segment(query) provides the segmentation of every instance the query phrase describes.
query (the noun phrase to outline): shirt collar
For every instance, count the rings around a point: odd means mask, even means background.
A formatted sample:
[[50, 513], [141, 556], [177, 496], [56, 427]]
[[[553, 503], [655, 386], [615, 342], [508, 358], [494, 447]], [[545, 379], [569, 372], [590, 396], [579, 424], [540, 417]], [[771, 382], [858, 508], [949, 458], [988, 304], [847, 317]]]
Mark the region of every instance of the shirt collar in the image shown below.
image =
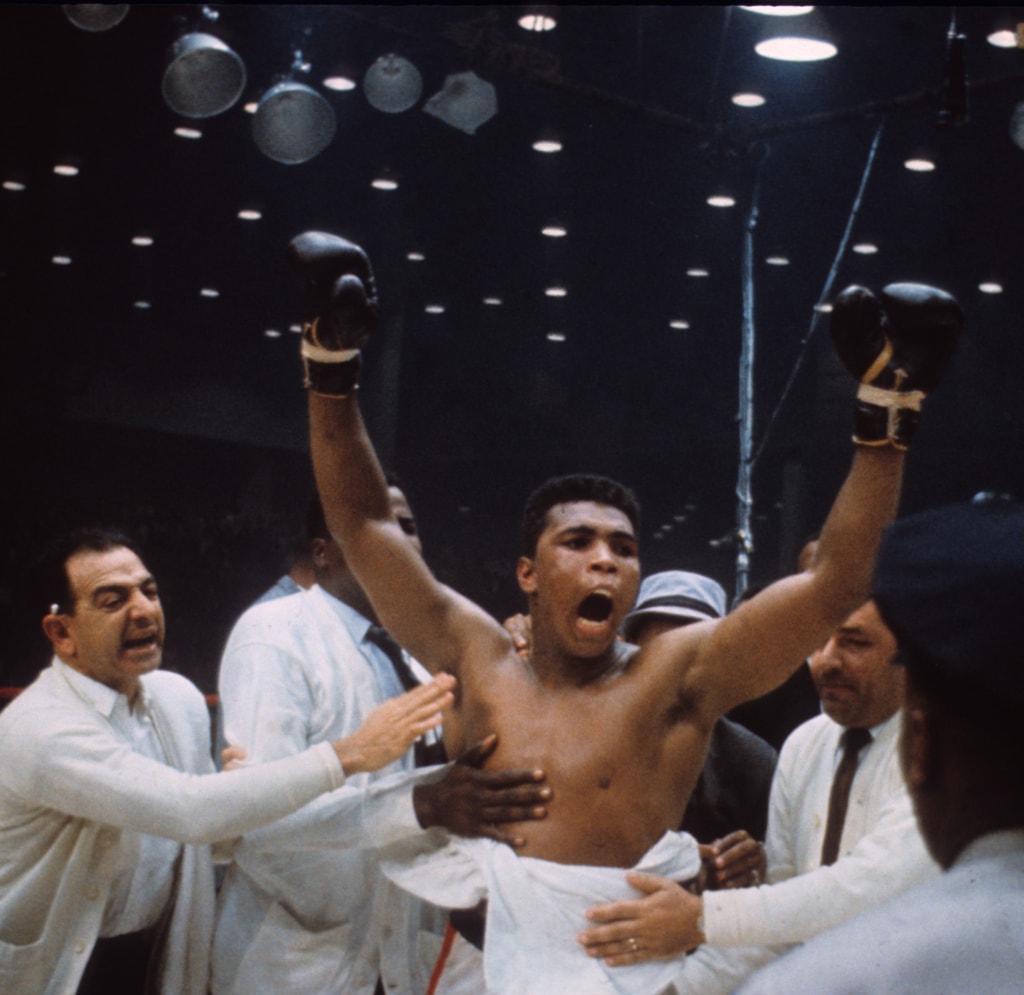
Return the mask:
[[[87, 676], [54, 656], [52, 664], [58, 673], [62, 674], [74, 691], [90, 703], [104, 717], [110, 718], [120, 700], [125, 711], [129, 710], [126, 696], [110, 687]], [[138, 702], [140, 714], [149, 712], [150, 702], [144, 680], [140, 680], [140, 689]]]
[[335, 597], [318, 585], [313, 585], [310, 591], [318, 594], [343, 623], [356, 642], [363, 642], [372, 624], [370, 620], [353, 608]]

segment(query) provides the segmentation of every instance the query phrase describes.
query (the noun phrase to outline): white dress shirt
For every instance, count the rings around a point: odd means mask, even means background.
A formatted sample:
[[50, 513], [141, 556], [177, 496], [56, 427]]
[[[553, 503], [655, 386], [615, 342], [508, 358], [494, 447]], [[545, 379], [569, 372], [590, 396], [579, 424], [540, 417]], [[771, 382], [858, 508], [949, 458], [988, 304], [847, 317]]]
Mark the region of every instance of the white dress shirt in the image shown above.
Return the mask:
[[933, 995], [964, 995], [971, 992], [987, 995], [1018, 995], [1024, 988], [1024, 828], [994, 833], [977, 839], [966, 848], [949, 871], [887, 901], [875, 909], [819, 937], [754, 976], [742, 990], [745, 995], [790, 995], [812, 978], [815, 995], [904, 995], [918, 992]]
[[[0, 992], [73, 994], [109, 911], [113, 917], [107, 927], [116, 928], [118, 911], [150, 917], [146, 898], [131, 897], [141, 854], [151, 849], [144, 837], [161, 836], [184, 843], [173, 877], [174, 900], [159, 956], [159, 991], [165, 995], [206, 995], [213, 918], [213, 876], [208, 843], [226, 839], [288, 813], [345, 781], [336, 753], [326, 744], [282, 763], [222, 776], [213, 772], [208, 711], [200, 691], [179, 675], [160, 671], [142, 677], [140, 709], [153, 724], [166, 764], [136, 751], [136, 743], [124, 728], [125, 697], [55, 660], [0, 716]], [[121, 885], [111, 904], [116, 881]]]
[[[411, 754], [379, 772], [351, 777], [344, 787], [276, 825], [248, 835], [238, 847], [221, 891], [213, 953], [213, 991], [219, 995], [260, 991], [316, 993], [320, 995], [372, 995], [379, 975], [389, 992], [424, 992], [435, 952], [440, 948], [444, 920], [383, 880], [374, 847], [421, 832], [412, 806]], [[226, 741], [246, 747], [250, 762], [257, 765], [302, 751], [311, 744], [351, 734], [374, 708], [402, 690], [388, 656], [365, 638], [370, 622], [316, 585], [308, 591], [254, 606], [241, 617], [230, 637], [222, 659], [219, 681]], [[418, 667], [421, 680], [430, 677]]]
[[872, 729], [872, 742], [862, 749], [852, 787], [836, 864], [822, 868], [820, 860], [832, 782], [839, 759], [842, 727], [823, 714], [798, 727], [784, 743], [772, 788], [766, 844], [767, 882], [766, 886], [704, 893], [704, 926], [707, 943], [686, 960], [677, 989], [681, 992], [731, 992], [753, 970], [774, 958], [789, 945], [799, 943], [938, 873], [919, 833], [899, 765], [897, 746], [902, 712]]

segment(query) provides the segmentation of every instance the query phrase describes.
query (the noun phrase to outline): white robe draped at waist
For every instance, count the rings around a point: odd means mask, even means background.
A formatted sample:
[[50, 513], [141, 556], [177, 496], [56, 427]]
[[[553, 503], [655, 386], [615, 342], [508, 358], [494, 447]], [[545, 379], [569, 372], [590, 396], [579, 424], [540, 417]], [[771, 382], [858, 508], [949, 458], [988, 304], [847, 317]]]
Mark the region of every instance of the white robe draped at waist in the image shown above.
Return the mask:
[[[484, 967], [490, 995], [551, 995], [552, 991], [581, 995], [652, 995], [667, 986], [679, 969], [679, 960], [648, 962], [627, 967], [608, 968], [602, 961], [588, 957], [575, 938], [588, 925], [583, 912], [594, 904], [639, 897], [625, 879], [626, 869], [562, 864], [517, 855], [510, 847], [487, 839], [462, 839], [437, 830], [382, 850], [382, 870], [398, 886], [434, 904], [448, 908], [468, 908], [488, 899]], [[667, 832], [639, 861], [634, 870], [683, 881], [695, 877], [701, 869], [697, 843], [688, 833]]]

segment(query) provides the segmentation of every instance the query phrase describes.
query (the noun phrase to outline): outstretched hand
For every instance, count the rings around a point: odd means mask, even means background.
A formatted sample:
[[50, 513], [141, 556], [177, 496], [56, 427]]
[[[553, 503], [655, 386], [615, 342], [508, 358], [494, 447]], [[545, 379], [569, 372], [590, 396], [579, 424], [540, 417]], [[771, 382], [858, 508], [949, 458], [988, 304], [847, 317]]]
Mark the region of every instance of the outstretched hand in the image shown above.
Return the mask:
[[551, 798], [551, 789], [541, 783], [544, 779], [544, 771], [533, 769], [482, 770], [482, 766], [495, 750], [498, 740], [494, 733], [460, 755], [441, 780], [432, 784], [418, 785], [414, 790], [414, 804], [419, 822], [425, 828], [440, 825], [456, 835], [490, 838], [520, 848], [526, 841], [520, 836], [507, 833], [502, 827], [502, 823], [515, 823], [545, 818], [547, 811], [545, 805]]
[[430, 682], [402, 695], [388, 700], [371, 711], [357, 731], [333, 744], [346, 775], [377, 770], [399, 759], [420, 736], [441, 724], [443, 710], [451, 706], [454, 700], [453, 689], [457, 680], [449, 674], [441, 672]]
[[643, 895], [638, 899], [613, 902], [586, 910], [587, 918], [598, 925], [582, 932], [577, 938], [589, 956], [604, 959], [608, 966], [625, 966], [655, 959], [673, 957], [692, 950], [703, 942], [704, 938], [698, 924], [702, 909], [702, 901], [674, 881], [648, 874], [628, 872], [627, 881]]

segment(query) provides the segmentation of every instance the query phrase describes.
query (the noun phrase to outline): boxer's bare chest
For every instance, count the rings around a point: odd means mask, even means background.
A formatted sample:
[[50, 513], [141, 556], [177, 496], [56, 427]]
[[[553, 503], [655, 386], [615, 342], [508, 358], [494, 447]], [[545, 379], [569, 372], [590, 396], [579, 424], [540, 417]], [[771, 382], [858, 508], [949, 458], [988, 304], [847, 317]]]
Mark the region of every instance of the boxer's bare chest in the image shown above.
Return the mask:
[[627, 670], [581, 685], [543, 685], [521, 660], [508, 660], [485, 672], [477, 671], [464, 676], [459, 711], [466, 744], [472, 744], [492, 732], [499, 734], [498, 747], [487, 766], [494, 768], [535, 766], [544, 770], [553, 794], [546, 821], [522, 824], [520, 831], [527, 841], [524, 854], [561, 862], [630, 866], [668, 829], [676, 829], [703, 761], [707, 738], [696, 724], [686, 721], [685, 708], [661, 694], [638, 674]]

